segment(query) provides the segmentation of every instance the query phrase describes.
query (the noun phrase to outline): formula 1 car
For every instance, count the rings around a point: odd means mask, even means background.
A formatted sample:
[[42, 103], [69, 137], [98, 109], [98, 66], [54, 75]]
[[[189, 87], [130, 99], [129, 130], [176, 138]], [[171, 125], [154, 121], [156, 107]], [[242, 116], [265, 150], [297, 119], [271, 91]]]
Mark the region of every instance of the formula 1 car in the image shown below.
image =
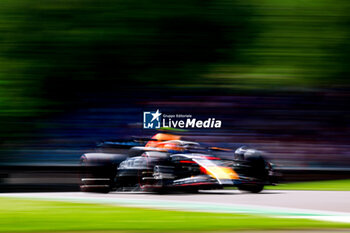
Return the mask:
[[198, 190], [219, 189], [226, 187], [234, 186], [243, 191], [255, 193], [261, 192], [265, 185], [273, 185], [274, 181], [274, 173], [272, 165], [264, 159], [261, 151], [241, 147], [236, 150], [212, 147], [207, 147], [195, 142], [179, 140], [175, 140], [159, 141], [151, 139], [136, 139], [128, 141], [106, 141], [99, 144], [98, 152], [92, 153], [87, 153], [81, 156], [81, 182], [80, 187], [83, 192], [101, 192], [106, 193], [110, 191], [146, 191], [163, 193], [166, 192], [197, 192]]

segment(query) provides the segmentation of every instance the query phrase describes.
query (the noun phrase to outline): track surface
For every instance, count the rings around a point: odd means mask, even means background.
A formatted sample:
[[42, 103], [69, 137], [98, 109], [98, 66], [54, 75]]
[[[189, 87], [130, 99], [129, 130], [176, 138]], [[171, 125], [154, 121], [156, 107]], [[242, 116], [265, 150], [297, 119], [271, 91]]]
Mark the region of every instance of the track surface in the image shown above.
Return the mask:
[[58, 197], [97, 198], [120, 199], [133, 199], [137, 200], [141, 199], [148, 200], [177, 201], [214, 203], [221, 204], [228, 204], [251, 205], [277, 207], [283, 207], [299, 209], [304, 209], [328, 211], [333, 211], [348, 212], [350, 215], [350, 191], [288, 191], [270, 190], [257, 194], [242, 193], [235, 190], [220, 190], [216, 191], [202, 191], [197, 194], [170, 194], [162, 195], [138, 192], [134, 193], [126, 192], [114, 192], [106, 194], [91, 193], [71, 192], [29, 193], [22, 193], [0, 194], [0, 196], [25, 196], [48, 197]]
[[85, 193], [78, 192], [46, 193], [20, 193], [0, 194], [0, 196], [13, 197], [43, 199], [79, 202], [98, 203], [116, 205], [137, 206], [153, 208], [170, 209], [176, 209], [196, 211], [223, 212], [259, 214], [274, 216], [297, 217], [321, 220], [346, 222], [350, 222], [350, 191], [265, 191], [259, 194], [252, 194], [244, 193], [234, 190], [221, 190], [219, 191], [203, 191], [197, 194], [171, 194], [163, 195], [144, 193], [129, 193], [115, 192], [107, 194]]

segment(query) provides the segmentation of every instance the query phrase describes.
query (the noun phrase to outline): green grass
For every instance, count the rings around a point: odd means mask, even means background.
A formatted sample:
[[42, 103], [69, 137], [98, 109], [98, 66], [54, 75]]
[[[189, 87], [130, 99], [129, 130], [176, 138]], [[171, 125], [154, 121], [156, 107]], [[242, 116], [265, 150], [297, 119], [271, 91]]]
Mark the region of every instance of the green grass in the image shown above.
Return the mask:
[[222, 214], [158, 210], [150, 209], [110, 206], [95, 204], [83, 204], [53, 201], [46, 201], [30, 200], [10, 198], [0, 198], [0, 232], [36, 232], [43, 231], [47, 232], [54, 231], [97, 231], [106, 230], [129, 231], [149, 231], [156, 232], [179, 231], [218, 231], [245, 230], [299, 229], [342, 228], [350, 228], [350, 224], [337, 223], [307, 220], [302, 219], [270, 218], [250, 215], [234, 214]]
[[345, 179], [347, 180], [338, 180], [320, 181], [304, 182], [294, 183], [280, 184], [276, 186], [267, 186], [266, 189], [288, 190], [319, 190], [340, 191], [350, 191], [350, 179]]

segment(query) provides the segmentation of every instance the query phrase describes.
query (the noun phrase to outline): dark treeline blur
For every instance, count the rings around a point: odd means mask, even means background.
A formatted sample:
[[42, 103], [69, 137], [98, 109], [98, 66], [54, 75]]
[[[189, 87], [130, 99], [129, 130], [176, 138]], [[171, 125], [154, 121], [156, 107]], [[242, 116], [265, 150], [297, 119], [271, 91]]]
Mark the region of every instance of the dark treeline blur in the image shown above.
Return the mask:
[[[231, 3], [230, 1], [139, 1], [100, 1], [90, 0], [37, 2], [21, 0], [14, 1], [2, 1], [1, 14], [1, 106], [0, 114], [5, 120], [14, 117], [19, 117], [20, 121], [26, 117], [35, 117], [52, 112], [59, 112], [72, 108], [80, 108], [86, 99], [102, 100], [108, 97], [118, 97], [120, 91], [132, 96], [149, 87], [159, 88], [215, 86], [216, 81], [204, 76], [210, 74], [213, 63], [239, 61], [240, 50], [253, 41], [255, 30], [251, 19], [253, 8], [248, 4]], [[8, 125], [1, 130], [16, 130], [17, 125]], [[7, 133], [1, 135], [7, 137]]]
[[31, 161], [35, 156], [44, 160], [51, 156], [56, 161], [66, 161], [70, 158], [75, 158], [95, 140], [138, 134], [152, 134], [141, 130], [142, 110], [159, 108], [164, 111], [197, 114], [204, 117], [216, 116], [223, 119], [223, 129], [208, 133], [212, 141], [234, 141], [238, 143], [253, 143], [284, 156], [288, 161], [313, 159], [326, 163], [337, 158], [328, 155], [338, 155], [350, 165], [348, 148], [349, 120], [348, 108], [350, 80], [350, 2], [344, 0], [304, 1], [204, 0], [183, 0], [171, 1], [149, 0], [115, 0], [53, 0], [49, 1], [1, 0], [0, 8], [0, 131], [2, 162], [21, 160]]

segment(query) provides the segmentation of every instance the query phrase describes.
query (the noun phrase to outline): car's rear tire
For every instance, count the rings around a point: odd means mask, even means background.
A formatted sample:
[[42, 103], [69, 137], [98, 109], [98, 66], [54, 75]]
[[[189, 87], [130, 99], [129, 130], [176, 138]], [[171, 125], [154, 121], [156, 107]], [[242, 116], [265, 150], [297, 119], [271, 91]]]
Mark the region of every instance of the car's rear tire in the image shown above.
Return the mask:
[[120, 162], [126, 158], [126, 155], [110, 154], [97, 154], [85, 154], [81, 156], [80, 163], [81, 167], [80, 176], [80, 190], [84, 192], [109, 193], [115, 185], [116, 169]]
[[102, 166], [96, 166], [91, 163], [86, 156], [82, 155], [80, 162], [81, 167], [80, 178], [80, 191], [85, 192], [108, 193], [111, 189], [111, 181], [107, 174], [104, 174], [103, 170], [104, 170]]

